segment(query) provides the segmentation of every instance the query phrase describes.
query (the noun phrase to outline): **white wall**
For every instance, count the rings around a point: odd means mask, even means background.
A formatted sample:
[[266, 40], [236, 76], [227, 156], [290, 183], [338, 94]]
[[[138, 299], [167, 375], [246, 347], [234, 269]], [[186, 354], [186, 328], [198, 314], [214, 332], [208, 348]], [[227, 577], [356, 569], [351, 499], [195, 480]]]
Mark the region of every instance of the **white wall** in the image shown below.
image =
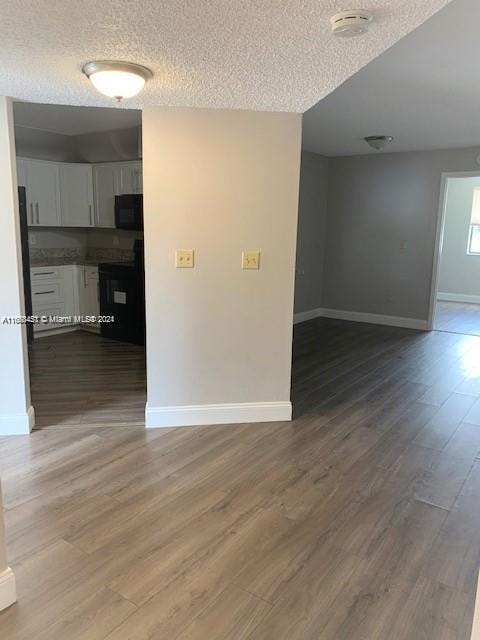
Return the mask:
[[443, 241], [440, 266], [438, 291], [439, 298], [454, 299], [461, 301], [480, 300], [480, 255], [468, 255], [467, 250], [474, 189], [480, 187], [480, 177], [468, 177], [464, 178], [448, 178]]
[[[442, 172], [467, 171], [478, 169], [475, 160], [479, 153], [477, 148], [404, 153], [396, 153], [334, 158], [330, 160], [326, 254], [325, 258], [323, 307], [354, 312], [387, 315], [404, 318], [428, 320], [436, 226]], [[407, 249], [401, 249], [401, 241], [406, 241]]]
[[2, 496], [1, 483], [0, 484], [0, 611], [13, 604], [16, 600], [16, 591], [15, 578], [13, 572], [8, 566], [6, 547], [6, 541], [4, 521], [4, 513]]
[[10, 100], [0, 96], [0, 278], [0, 333], [0, 351], [2, 362], [0, 369], [0, 434], [21, 433], [28, 433], [33, 424], [33, 409], [30, 404], [25, 326], [20, 324], [14, 325], [3, 324], [3, 317], [24, 315], [24, 301], [21, 274], [21, 258], [16, 171], [12, 110]]
[[301, 158], [300, 185], [299, 200], [295, 292], [295, 313], [305, 312], [322, 306], [325, 233], [327, 214], [328, 170], [329, 162], [327, 158], [314, 153], [303, 151]]
[[[143, 113], [144, 198], [146, 279], [148, 426], [283, 419], [290, 418], [290, 381], [294, 277], [301, 133], [301, 116], [296, 114], [178, 108], [147, 108]], [[174, 269], [174, 250], [192, 247], [195, 251], [195, 269]], [[249, 249], [261, 249], [261, 270], [241, 271], [241, 251]]]

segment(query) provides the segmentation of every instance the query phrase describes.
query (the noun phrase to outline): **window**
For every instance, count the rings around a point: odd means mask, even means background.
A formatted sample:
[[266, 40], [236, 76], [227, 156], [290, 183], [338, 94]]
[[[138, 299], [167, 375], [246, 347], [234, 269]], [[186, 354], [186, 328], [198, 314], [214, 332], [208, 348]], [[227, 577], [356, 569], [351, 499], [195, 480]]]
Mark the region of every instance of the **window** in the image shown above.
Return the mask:
[[473, 255], [480, 254], [480, 188], [475, 188], [473, 194], [473, 199], [469, 233], [467, 253]]

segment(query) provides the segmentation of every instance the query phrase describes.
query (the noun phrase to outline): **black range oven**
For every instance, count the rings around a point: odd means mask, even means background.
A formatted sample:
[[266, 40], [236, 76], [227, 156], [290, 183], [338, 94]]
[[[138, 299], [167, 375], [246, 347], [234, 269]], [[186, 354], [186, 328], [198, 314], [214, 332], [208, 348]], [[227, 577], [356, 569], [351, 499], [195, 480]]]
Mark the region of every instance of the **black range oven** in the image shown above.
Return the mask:
[[125, 194], [123, 195], [115, 196], [115, 225], [117, 229], [138, 230], [143, 230], [143, 194]]

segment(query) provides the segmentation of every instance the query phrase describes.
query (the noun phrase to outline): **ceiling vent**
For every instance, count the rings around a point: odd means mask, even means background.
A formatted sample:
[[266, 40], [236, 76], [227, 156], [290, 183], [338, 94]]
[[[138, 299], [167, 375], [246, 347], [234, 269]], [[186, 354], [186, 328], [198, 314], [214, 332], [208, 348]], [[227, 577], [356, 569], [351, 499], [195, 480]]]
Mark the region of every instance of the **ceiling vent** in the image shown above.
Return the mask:
[[370, 24], [374, 17], [368, 12], [360, 10], [355, 10], [351, 11], [343, 11], [331, 17], [332, 33], [339, 37], [352, 37], [361, 35], [367, 32]]

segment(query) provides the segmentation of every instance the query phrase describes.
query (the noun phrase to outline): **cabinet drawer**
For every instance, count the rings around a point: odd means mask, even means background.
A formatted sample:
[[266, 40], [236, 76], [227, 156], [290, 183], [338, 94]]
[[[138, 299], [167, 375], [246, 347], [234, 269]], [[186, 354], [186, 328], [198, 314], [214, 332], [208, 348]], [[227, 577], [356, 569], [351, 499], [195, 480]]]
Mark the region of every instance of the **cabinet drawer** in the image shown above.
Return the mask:
[[[40, 316], [40, 317], [45, 316], [60, 316], [60, 317], [65, 315], [65, 309], [64, 304], [61, 303], [56, 305], [52, 305], [42, 306], [37, 309], [34, 309], [34, 314]], [[49, 329], [60, 328], [65, 325], [50, 323], [40, 323], [34, 325], [34, 332], [39, 332], [44, 331]]]
[[63, 279], [64, 275], [64, 271], [62, 267], [32, 267], [31, 270], [31, 276], [32, 284], [37, 281], [45, 280], [58, 279]]
[[47, 281], [40, 282], [32, 282], [32, 305], [34, 311], [40, 306], [64, 301], [64, 282], [61, 280], [53, 280]]

